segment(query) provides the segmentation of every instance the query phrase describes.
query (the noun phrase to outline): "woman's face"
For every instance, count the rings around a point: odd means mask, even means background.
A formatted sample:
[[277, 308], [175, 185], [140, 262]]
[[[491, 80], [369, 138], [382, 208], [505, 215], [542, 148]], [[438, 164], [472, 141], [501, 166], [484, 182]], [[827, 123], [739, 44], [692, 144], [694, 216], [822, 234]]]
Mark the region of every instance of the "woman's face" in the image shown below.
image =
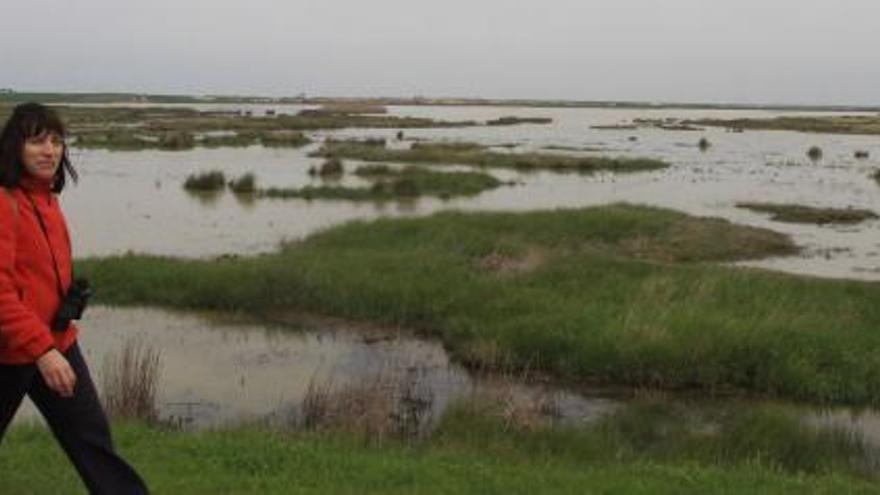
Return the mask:
[[60, 164], [63, 153], [64, 146], [63, 139], [57, 133], [51, 132], [45, 132], [42, 134], [26, 139], [22, 152], [22, 162], [27, 173], [34, 178], [41, 180], [52, 180]]

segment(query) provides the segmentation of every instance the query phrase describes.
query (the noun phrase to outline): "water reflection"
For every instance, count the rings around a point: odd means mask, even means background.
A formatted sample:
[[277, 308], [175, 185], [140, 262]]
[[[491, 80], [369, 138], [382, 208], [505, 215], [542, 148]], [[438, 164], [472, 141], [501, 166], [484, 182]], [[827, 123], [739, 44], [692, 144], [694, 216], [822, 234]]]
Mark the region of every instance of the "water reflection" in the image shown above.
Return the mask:
[[[91, 309], [82, 325], [81, 347], [91, 365], [95, 383], [102, 383], [102, 361], [120, 352], [133, 338], [162, 353], [157, 405], [160, 420], [185, 429], [201, 429], [250, 422], [301, 428], [334, 414], [361, 420], [360, 407], [384, 414], [384, 420], [394, 421], [390, 431], [411, 436], [429, 432], [452, 402], [477, 398], [502, 405], [511, 422], [546, 421], [580, 426], [619, 415], [637, 417], [646, 429], [667, 428], [671, 419], [681, 431], [711, 432], [748, 414], [789, 411], [807, 427], [842, 433], [860, 443], [874, 470], [880, 465], [880, 413], [874, 409], [824, 408], [739, 398], [706, 398], [693, 394], [668, 394], [626, 389], [606, 389], [584, 386], [569, 388], [526, 380], [521, 375], [474, 375], [450, 360], [440, 343], [367, 327], [355, 328], [345, 322], [320, 320], [303, 323], [298, 330], [231, 321], [229, 317], [207, 316], [140, 308], [113, 308], [98, 306]], [[26, 402], [14, 421], [29, 421], [39, 416], [31, 402]], [[644, 411], [658, 411], [656, 418]]]
[[[440, 343], [408, 337], [357, 331], [343, 323], [306, 324], [298, 331], [246, 323], [232, 323], [213, 317], [143, 308], [127, 309], [98, 306], [90, 309], [82, 324], [81, 347], [91, 366], [95, 383], [102, 383], [102, 365], [108, 356], [117, 355], [132, 338], [161, 352], [161, 371], [157, 405], [160, 419], [180, 426], [201, 428], [234, 422], [264, 420], [271, 418], [286, 420], [300, 408], [312, 385], [342, 387], [361, 383], [365, 378], [378, 380], [399, 375], [416, 382], [411, 387], [424, 389], [431, 399], [431, 417], [438, 418], [450, 402], [472, 393], [481, 380], [474, 380], [461, 366], [452, 363]], [[562, 415], [568, 417], [606, 405], [604, 399], [588, 399], [557, 391], [566, 406]], [[33, 418], [36, 413], [29, 403], [19, 414], [19, 418]], [[532, 393], [523, 385], [511, 385], [525, 394]]]
[[210, 191], [197, 191], [187, 190], [187, 194], [194, 199], [199, 202], [201, 206], [208, 207], [216, 207], [225, 191], [224, 190]]

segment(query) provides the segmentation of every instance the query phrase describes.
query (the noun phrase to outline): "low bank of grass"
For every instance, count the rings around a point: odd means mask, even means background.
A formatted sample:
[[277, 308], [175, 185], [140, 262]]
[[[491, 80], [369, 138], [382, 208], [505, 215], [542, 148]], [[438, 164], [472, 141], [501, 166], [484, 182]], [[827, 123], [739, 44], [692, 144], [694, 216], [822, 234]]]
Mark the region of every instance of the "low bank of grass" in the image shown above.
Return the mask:
[[308, 186], [301, 188], [270, 188], [258, 192], [260, 196], [271, 198], [342, 199], [356, 201], [377, 201], [426, 196], [444, 198], [475, 195], [501, 186], [505, 183], [488, 174], [477, 172], [439, 172], [421, 167], [407, 167], [401, 170], [385, 167], [372, 166], [354, 173], [373, 181], [372, 185], [367, 187], [325, 186]]
[[223, 190], [226, 186], [226, 179], [225, 174], [221, 171], [211, 171], [201, 172], [189, 175], [184, 182], [183, 186], [185, 190], [196, 192], [213, 192]]
[[311, 139], [306, 136], [301, 132], [293, 131], [275, 131], [273, 132], [264, 132], [259, 135], [259, 143], [267, 147], [282, 147], [297, 148], [305, 146], [311, 143]]
[[173, 151], [188, 150], [198, 147], [214, 148], [229, 147], [245, 147], [259, 145], [270, 147], [285, 147], [298, 148], [311, 143], [310, 139], [301, 132], [295, 131], [245, 131], [222, 135], [207, 135], [197, 139], [190, 133], [181, 131], [155, 132], [133, 129], [127, 130], [112, 130], [91, 132], [77, 136], [73, 143], [74, 147], [90, 149], [105, 149], [113, 151], [131, 151], [155, 149]]
[[780, 204], [756, 202], [742, 202], [735, 205], [739, 208], [747, 209], [758, 212], [771, 214], [771, 219], [776, 221], [792, 223], [829, 224], [855, 224], [878, 218], [877, 214], [871, 210], [850, 208], [821, 208], [795, 204]]
[[542, 149], [550, 151], [557, 151], [580, 152], [598, 152], [605, 151], [603, 148], [595, 146], [577, 146], [555, 145], [550, 145], [542, 147]]
[[446, 143], [421, 143], [409, 149], [391, 149], [381, 146], [366, 145], [356, 142], [329, 141], [319, 150], [313, 156], [330, 156], [374, 162], [392, 162], [422, 164], [456, 164], [492, 168], [503, 168], [530, 171], [544, 170], [560, 172], [572, 172], [591, 173], [599, 171], [632, 172], [655, 170], [669, 167], [668, 163], [657, 159], [642, 158], [580, 157], [567, 155], [540, 153], [502, 153], [467, 147], [463, 148], [452, 146]]
[[[114, 428], [118, 449], [143, 475], [154, 493], [214, 494], [219, 493], [310, 493], [321, 494], [348, 493], [500, 493], [623, 493], [632, 494], [777, 493], [876, 493], [876, 485], [852, 469], [851, 455], [859, 455], [843, 443], [830, 442], [807, 432], [783, 415], [763, 411], [748, 413], [728, 430], [690, 434], [663, 409], [659, 411], [644, 407], [612, 417], [589, 427], [522, 427], [464, 405], [446, 414], [436, 432], [414, 443], [389, 440], [378, 444], [353, 434], [280, 432], [254, 427], [187, 433], [157, 429], [138, 424], [119, 424]], [[70, 465], [43, 426], [15, 426], [4, 441], [4, 462], [0, 463], [0, 492], [22, 494], [68, 494], [85, 492]]]
[[[475, 121], [445, 121], [423, 118], [358, 113], [354, 108], [348, 108], [355, 113], [305, 111], [296, 115], [276, 115], [254, 116], [233, 111], [200, 111], [190, 108], [174, 107], [100, 107], [54, 105], [67, 124], [73, 146], [117, 150], [166, 149], [185, 149], [194, 146], [246, 146], [256, 142], [269, 146], [299, 146], [303, 144], [296, 134], [300, 131], [353, 128], [405, 129], [412, 128], [445, 128], [483, 125]], [[192, 136], [218, 131], [233, 132], [236, 135], [216, 136], [200, 141]], [[0, 105], [0, 122], [11, 112], [11, 105]], [[159, 144], [165, 138], [166, 147]], [[186, 144], [186, 148], [180, 147], [181, 142]]]
[[553, 118], [543, 117], [528, 117], [506, 116], [500, 117], [500, 118], [488, 120], [485, 125], [492, 126], [504, 126], [524, 124], [549, 124], [553, 122]]
[[770, 130], [783, 130], [816, 133], [875, 135], [880, 134], [880, 115], [851, 115], [849, 116], [800, 116], [778, 117], [765, 119], [757, 118], [727, 119], [703, 119], [688, 121], [688, 123], [707, 126], [726, 127], [732, 129]]
[[335, 115], [358, 114], [387, 114], [388, 112], [386, 105], [360, 102], [355, 102], [345, 103], [338, 102], [325, 104], [318, 108], [313, 110], [304, 111], [311, 113], [319, 113]]
[[758, 394], [830, 403], [880, 404], [880, 288], [872, 283], [818, 279], [750, 269], [719, 266], [715, 263], [795, 253], [789, 237], [761, 229], [737, 226], [721, 220], [696, 218], [663, 209], [615, 205], [597, 208], [523, 213], [443, 213], [424, 218], [355, 222], [320, 233], [270, 255], [240, 259], [187, 260], [131, 255], [80, 261], [76, 270], [94, 280], [98, 302], [241, 311], [258, 317], [280, 312], [305, 311], [410, 328], [442, 340], [456, 359], [474, 366], [491, 367], [521, 366], [546, 371], [562, 379], [665, 388], [697, 388], [714, 391], [745, 390]]
[[257, 190], [255, 173], [249, 172], [235, 179], [231, 180], [228, 184], [229, 189], [235, 194], [254, 194]]

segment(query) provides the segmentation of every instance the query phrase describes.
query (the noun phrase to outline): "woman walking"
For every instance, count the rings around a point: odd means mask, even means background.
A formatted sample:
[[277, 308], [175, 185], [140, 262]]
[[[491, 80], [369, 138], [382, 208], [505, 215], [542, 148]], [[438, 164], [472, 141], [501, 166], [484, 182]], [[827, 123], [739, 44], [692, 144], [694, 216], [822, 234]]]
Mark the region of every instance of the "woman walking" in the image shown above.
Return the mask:
[[147, 490], [139, 475], [115, 453], [107, 420], [77, 342], [78, 329], [70, 320], [78, 318], [88, 296], [87, 285], [73, 282], [71, 245], [65, 221], [56, 197], [63, 189], [68, 179], [76, 180], [76, 173], [69, 160], [65, 143], [66, 129], [56, 113], [42, 104], [28, 103], [16, 106], [0, 134], [0, 246], [0, 441], [25, 395], [29, 396], [46, 420], [58, 441], [92, 494], [145, 494]]

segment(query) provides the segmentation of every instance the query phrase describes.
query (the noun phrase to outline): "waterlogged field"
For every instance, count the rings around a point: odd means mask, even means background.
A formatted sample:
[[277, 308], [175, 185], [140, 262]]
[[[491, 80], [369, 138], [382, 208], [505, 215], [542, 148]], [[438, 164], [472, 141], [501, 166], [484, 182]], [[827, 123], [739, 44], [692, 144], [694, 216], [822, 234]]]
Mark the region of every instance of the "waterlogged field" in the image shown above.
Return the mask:
[[[114, 370], [105, 364], [134, 341], [160, 352], [158, 389], [148, 423], [119, 424], [122, 444], [162, 492], [280, 493], [299, 481], [302, 493], [359, 491], [453, 493], [611, 491], [625, 493], [870, 493], [879, 467], [880, 360], [876, 359], [880, 268], [879, 142], [873, 136], [763, 129], [753, 120], [787, 116], [781, 112], [762, 111], [391, 106], [366, 128], [333, 119], [333, 129], [297, 128], [305, 140], [282, 147], [243, 142], [211, 127], [194, 146], [128, 151], [93, 142], [71, 149], [82, 180], [62, 196], [80, 265], [98, 287], [98, 304], [86, 317], [82, 341], [99, 383]], [[25, 424], [36, 416], [28, 405], [4, 447], [23, 459], [49, 451], [47, 434]], [[149, 436], [163, 452], [202, 448], [199, 460], [171, 463], [203, 472], [228, 466], [200, 481], [174, 475], [143, 440]], [[275, 116], [293, 116], [309, 106], [192, 105], [200, 110], [258, 116], [263, 127]], [[33, 472], [0, 462], [0, 491], [25, 492]], [[387, 127], [388, 122], [449, 122], [457, 125]], [[216, 173], [197, 188], [183, 186], [194, 174]], [[72, 472], [60, 472], [52, 483], [73, 488]], [[294, 481], [278, 473], [304, 470], [315, 477]], [[346, 458], [341, 468], [326, 471], [315, 464]], [[746, 125], [715, 125], [718, 119], [738, 119]], [[203, 146], [206, 136], [225, 146]]]
[[[298, 239], [325, 228], [353, 219], [421, 215], [449, 209], [512, 211], [588, 206], [620, 201], [669, 207], [696, 215], [715, 216], [791, 234], [805, 250], [799, 256], [749, 263], [792, 272], [844, 278], [878, 279], [878, 221], [871, 220], [854, 225], [793, 224], [773, 221], [768, 214], [736, 208], [741, 202], [771, 202], [823, 208], [856, 208], [880, 212], [879, 184], [870, 176], [880, 165], [880, 143], [871, 136], [748, 130], [742, 133], [727, 132], [723, 127], [708, 127], [701, 131], [675, 131], [652, 126], [621, 130], [605, 130], [592, 127], [632, 122], [636, 119], [761, 118], [777, 116], [778, 112], [742, 111], [562, 109], [467, 107], [389, 107], [387, 116], [432, 118], [437, 120], [486, 122], [507, 115], [551, 117], [553, 123], [404, 130], [404, 141], [397, 141], [397, 129], [352, 129], [306, 132], [313, 144], [300, 148], [198, 148], [186, 151], [149, 150], [134, 152], [76, 149], [72, 153], [84, 177], [79, 186], [65, 193], [64, 200], [79, 255], [103, 255], [130, 251], [191, 257], [272, 252], [281, 240]], [[231, 180], [252, 171], [259, 187], [294, 188], [330, 186], [369, 187], [370, 182], [351, 173], [363, 162], [344, 159], [348, 174], [325, 179], [309, 174], [309, 168], [320, 167], [325, 159], [311, 156], [328, 136], [337, 139], [384, 138], [390, 148], [407, 148], [417, 140], [480, 143], [495, 153], [542, 153], [589, 157], [653, 158], [670, 163], [669, 168], [633, 173], [560, 174], [548, 171], [519, 171], [506, 168], [480, 170], [515, 186], [499, 187], [474, 196], [452, 198], [408, 197], [374, 202], [306, 199], [258, 200], [230, 194], [188, 195], [180, 187], [189, 174], [220, 169]], [[822, 148], [822, 158], [813, 161], [806, 155], [812, 145]], [[203, 105], [201, 109], [235, 110], [243, 107]], [[302, 107], [277, 108], [277, 113], [297, 113]], [[702, 137], [712, 144], [704, 151], [697, 145]], [[855, 151], [868, 151], [868, 158], [855, 158]], [[264, 113], [267, 107], [253, 107], [253, 114]]]

